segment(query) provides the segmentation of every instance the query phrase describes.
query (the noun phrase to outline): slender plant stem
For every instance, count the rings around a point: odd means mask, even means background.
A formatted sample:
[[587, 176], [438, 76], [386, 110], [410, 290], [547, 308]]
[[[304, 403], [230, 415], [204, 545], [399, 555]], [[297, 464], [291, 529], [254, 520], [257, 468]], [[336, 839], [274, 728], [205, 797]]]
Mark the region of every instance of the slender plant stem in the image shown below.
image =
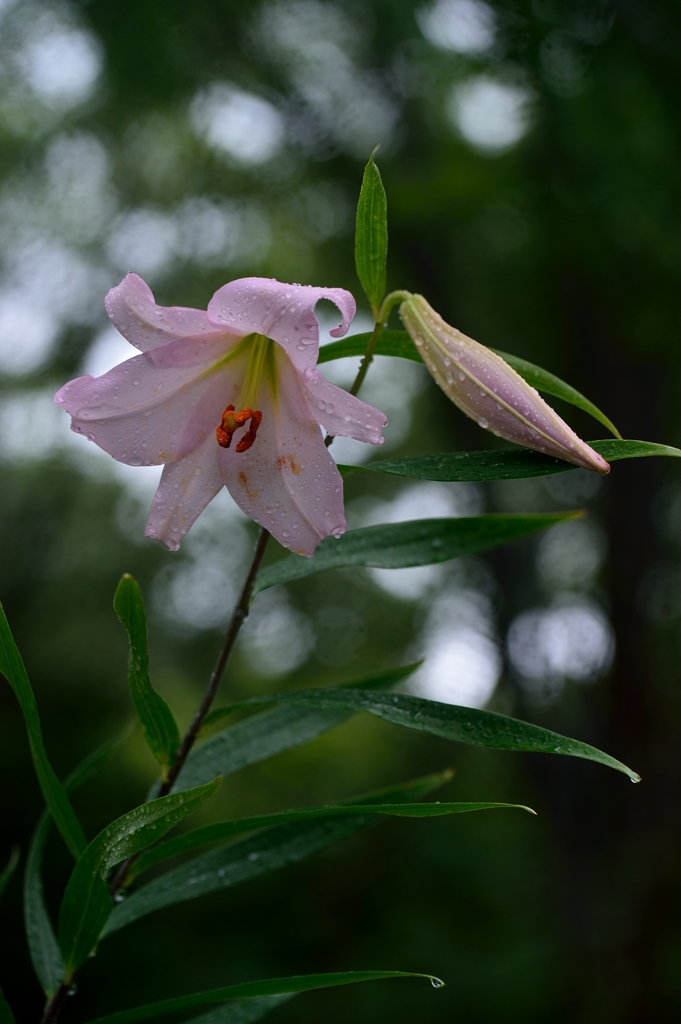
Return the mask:
[[53, 1024], [70, 993], [72, 989], [74, 978], [68, 983], [62, 982], [59, 988], [47, 1006], [41, 1019], [40, 1024]]
[[376, 322], [369, 342], [354, 382], [350, 390], [350, 394], [356, 396], [365, 378], [372, 361], [385, 326], [384, 321], [381, 320]]
[[253, 597], [253, 592], [257, 576], [270, 536], [265, 528], [261, 527], [255, 548], [251, 565], [239, 598], [234, 608], [221, 649], [202, 700], [176, 754], [173, 764], [157, 795], [161, 797], [169, 794], [180, 771], [183, 766], [214, 700], [227, 664], [240, 630], [248, 616]]

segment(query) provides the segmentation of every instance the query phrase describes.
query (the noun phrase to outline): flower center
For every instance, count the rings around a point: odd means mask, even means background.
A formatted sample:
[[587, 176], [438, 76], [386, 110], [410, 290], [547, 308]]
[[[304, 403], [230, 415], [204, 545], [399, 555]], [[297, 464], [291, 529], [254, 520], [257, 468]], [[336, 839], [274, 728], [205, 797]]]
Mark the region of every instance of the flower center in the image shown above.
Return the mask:
[[[257, 409], [261, 380], [268, 363], [273, 364], [274, 342], [266, 336], [255, 334], [250, 337], [251, 344], [248, 364], [240, 396], [236, 407], [230, 404], [226, 407], [216, 431], [216, 437], [219, 445], [224, 448], [229, 448], [235, 431], [250, 421], [250, 426], [236, 445], [236, 451], [240, 453], [249, 450], [254, 443], [262, 418], [262, 412]], [[274, 382], [273, 365], [271, 365], [273, 383]]]

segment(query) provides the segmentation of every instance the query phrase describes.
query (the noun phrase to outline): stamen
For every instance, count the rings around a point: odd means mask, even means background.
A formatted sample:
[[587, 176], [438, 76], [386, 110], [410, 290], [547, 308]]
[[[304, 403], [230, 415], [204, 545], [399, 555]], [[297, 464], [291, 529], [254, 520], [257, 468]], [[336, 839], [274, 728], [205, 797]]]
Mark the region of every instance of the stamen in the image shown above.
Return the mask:
[[253, 410], [246, 407], [236, 414], [234, 405], [229, 405], [223, 413], [220, 425], [216, 428], [216, 437], [219, 445], [225, 449], [229, 448], [235, 431], [250, 420], [251, 425], [236, 446], [236, 451], [241, 453], [250, 449], [256, 438], [257, 431], [262, 420], [262, 413], [258, 410]]

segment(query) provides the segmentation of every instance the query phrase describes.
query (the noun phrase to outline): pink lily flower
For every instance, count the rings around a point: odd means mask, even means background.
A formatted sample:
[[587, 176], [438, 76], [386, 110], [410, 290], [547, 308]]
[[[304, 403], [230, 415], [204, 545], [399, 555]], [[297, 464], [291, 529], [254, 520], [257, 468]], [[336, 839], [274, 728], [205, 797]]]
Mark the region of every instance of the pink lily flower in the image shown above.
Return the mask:
[[345, 334], [357, 308], [353, 296], [343, 289], [284, 284], [271, 279], [249, 278], [229, 282], [215, 293], [206, 310], [157, 306], [149, 286], [132, 272], [105, 297], [106, 312], [120, 333], [141, 352], [97, 379], [86, 376], [69, 381], [54, 398], [72, 417], [71, 429], [86, 436], [119, 462], [135, 466], [165, 465], [145, 532], [175, 550], [200, 513], [225, 485], [241, 510], [270, 532], [286, 548], [310, 557], [321, 538], [345, 532], [342, 479], [319, 430], [381, 445], [385, 415], [324, 379], [316, 368], [319, 346], [319, 325], [313, 310], [320, 299], [332, 300], [342, 315], [342, 324], [330, 332], [335, 338]]

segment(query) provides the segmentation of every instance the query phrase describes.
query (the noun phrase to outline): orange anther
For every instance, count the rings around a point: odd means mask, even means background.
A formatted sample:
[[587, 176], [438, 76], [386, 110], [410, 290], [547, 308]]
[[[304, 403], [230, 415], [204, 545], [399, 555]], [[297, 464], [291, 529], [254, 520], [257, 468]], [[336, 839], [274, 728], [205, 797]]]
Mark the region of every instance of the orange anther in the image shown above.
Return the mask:
[[240, 453], [249, 449], [253, 444], [256, 438], [257, 431], [262, 420], [262, 414], [258, 409], [252, 412], [249, 410], [243, 410], [250, 412], [250, 417], [251, 423], [250, 427], [237, 444], [236, 451]]
[[258, 410], [252, 410], [246, 407], [236, 414], [234, 405], [229, 405], [223, 413], [220, 425], [216, 428], [216, 437], [219, 445], [224, 448], [229, 448], [235, 431], [250, 420], [251, 425], [236, 446], [236, 451], [240, 453], [249, 449], [255, 441], [258, 428], [262, 420], [262, 413]]

